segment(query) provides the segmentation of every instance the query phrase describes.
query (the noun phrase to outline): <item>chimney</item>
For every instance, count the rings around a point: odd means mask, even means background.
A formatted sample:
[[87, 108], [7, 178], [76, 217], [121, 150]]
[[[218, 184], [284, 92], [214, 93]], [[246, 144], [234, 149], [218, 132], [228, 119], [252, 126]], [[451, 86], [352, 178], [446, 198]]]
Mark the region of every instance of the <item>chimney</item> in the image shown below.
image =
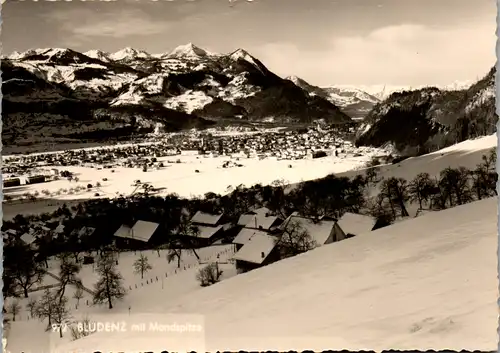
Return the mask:
[[261, 252], [261, 258], [265, 258], [265, 253], [263, 252]]

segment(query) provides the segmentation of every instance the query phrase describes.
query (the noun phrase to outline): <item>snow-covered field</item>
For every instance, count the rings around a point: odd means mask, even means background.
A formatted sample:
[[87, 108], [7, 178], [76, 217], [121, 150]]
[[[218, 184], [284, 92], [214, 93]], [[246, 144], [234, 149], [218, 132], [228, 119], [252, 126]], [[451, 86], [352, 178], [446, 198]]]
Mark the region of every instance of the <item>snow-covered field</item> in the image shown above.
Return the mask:
[[[155, 294], [147, 290], [139, 297], [157, 314], [195, 314], [204, 317], [205, 351], [322, 350], [332, 349], [365, 350], [401, 349], [422, 350], [434, 349], [494, 351], [497, 347], [498, 306], [497, 259], [497, 198], [491, 198], [447, 210], [428, 214], [369, 233], [318, 248], [312, 251], [224, 281], [213, 286], [177, 296], [175, 300], [148, 299]], [[90, 352], [97, 350], [126, 352], [170, 350], [169, 343], [154, 332], [135, 332], [97, 333], [59, 348], [61, 352], [77, 351]]]
[[[64, 179], [41, 184], [29, 185], [4, 190], [5, 195], [13, 195], [44, 190], [55, 191], [73, 188], [79, 185], [86, 187], [89, 183], [95, 186], [96, 182], [100, 183], [101, 187], [70, 194], [64, 193], [58, 196], [50, 196], [50, 206], [46, 200], [18, 203], [3, 203], [3, 219], [8, 219], [18, 214], [33, 214], [54, 211], [65, 202], [94, 198], [95, 193], [99, 193], [99, 197], [115, 197], [118, 193], [128, 195], [135, 190], [134, 181], [149, 182], [154, 188], [160, 188], [159, 195], [175, 192], [181, 196], [189, 197], [210, 192], [225, 193], [230, 185], [235, 187], [241, 184], [251, 186], [257, 183], [268, 184], [277, 179], [284, 179], [292, 184], [305, 180], [320, 178], [332, 173], [349, 176], [361, 173], [365, 163], [371, 159], [373, 151], [360, 157], [338, 158], [332, 156], [316, 159], [293, 160], [295, 161], [266, 159], [262, 160], [243, 158], [235, 162], [243, 165], [243, 167], [222, 168], [222, 164], [231, 158], [205, 158], [201, 156], [176, 156], [159, 158], [165, 165], [164, 169], [144, 172], [139, 168], [134, 169], [121, 167], [115, 168], [113, 173], [108, 169], [102, 169], [79, 167], [58, 167], [55, 169], [72, 171], [79, 179], [78, 183]], [[379, 175], [387, 178], [393, 176], [410, 180], [421, 172], [427, 172], [432, 176], [437, 176], [445, 168], [462, 166], [472, 169], [481, 161], [481, 157], [497, 144], [497, 135], [492, 135], [481, 138], [466, 141], [426, 155], [407, 159], [399, 163], [379, 167]], [[167, 163], [179, 159], [183, 163]]]
[[[71, 285], [67, 287], [66, 291], [73, 318], [80, 321], [86, 316], [92, 320], [100, 322], [109, 321], [112, 315], [128, 315], [130, 310], [131, 316], [151, 313], [154, 308], [151, 303], [163, 303], [175, 300], [180, 296], [203, 289], [195, 279], [197, 271], [207, 263], [216, 261], [219, 254], [219, 268], [223, 270], [222, 281], [237, 274], [234, 266], [226, 262], [234, 253], [232, 245], [218, 245], [197, 250], [201, 262], [201, 266], [194, 255], [188, 252], [183, 252], [181, 258], [181, 266], [177, 269], [177, 260], [169, 264], [166, 258], [167, 251], [161, 249], [159, 257], [157, 251], [143, 251], [152, 267], [141, 280], [141, 274], [134, 273], [133, 262], [140, 257], [141, 252], [126, 252], [119, 255], [119, 271], [123, 278], [123, 284], [128, 293], [123, 301], [114, 303], [114, 309], [110, 311], [106, 305], [98, 306], [92, 306], [92, 295], [84, 291], [84, 296], [80, 301], [77, 309], [77, 300], [73, 298], [75, 287]], [[71, 336], [69, 332], [59, 339], [59, 334], [45, 333], [46, 322], [42, 323], [37, 320], [29, 319], [29, 313], [25, 308], [30, 298], [38, 299], [44, 291], [30, 292], [28, 300], [23, 298], [19, 300], [22, 309], [15, 322], [11, 322], [7, 335], [8, 345], [7, 349], [11, 353], [34, 351], [48, 351], [43, 349], [49, 342], [49, 338], [53, 345], [59, 345], [71, 341]], [[93, 286], [98, 280], [98, 276], [94, 271], [92, 265], [83, 265], [78, 277], [82, 280], [83, 286], [93, 291]], [[58, 267], [59, 262], [55, 259], [49, 262], [48, 272], [57, 276], [59, 272]], [[40, 285], [56, 284], [59, 282], [48, 274]], [[11, 299], [7, 299], [7, 307]]]
[[[92, 198], [97, 191], [102, 197], [115, 197], [119, 193], [127, 196], [136, 189], [134, 181], [139, 180], [143, 183], [147, 182], [156, 188], [165, 188], [161, 194], [174, 192], [184, 197], [201, 196], [208, 192], [225, 193], [230, 184], [234, 187], [240, 184], [251, 186], [258, 183], [269, 184], [275, 180], [283, 178], [291, 183], [323, 177], [331, 173], [340, 173], [363, 165], [371, 158], [368, 154], [361, 157], [339, 158], [331, 156], [318, 159], [288, 160], [274, 160], [269, 158], [263, 160], [242, 158], [238, 161], [229, 157], [207, 158], [200, 156], [175, 156], [157, 158], [166, 166], [158, 170], [151, 169], [144, 173], [141, 168], [132, 168], [118, 167], [111, 169], [101, 169], [86, 167], [53, 167], [54, 169], [70, 171], [79, 179], [78, 183], [64, 179], [45, 183], [16, 187], [12, 193], [6, 188], [4, 193], [13, 195], [45, 190], [52, 192], [62, 189], [69, 189], [78, 185], [101, 183], [101, 188], [70, 194], [62, 194], [56, 199], [85, 199]], [[229, 160], [242, 164], [242, 167], [223, 168], [222, 163]], [[168, 161], [177, 162], [178, 158], [182, 163], [168, 163]]]

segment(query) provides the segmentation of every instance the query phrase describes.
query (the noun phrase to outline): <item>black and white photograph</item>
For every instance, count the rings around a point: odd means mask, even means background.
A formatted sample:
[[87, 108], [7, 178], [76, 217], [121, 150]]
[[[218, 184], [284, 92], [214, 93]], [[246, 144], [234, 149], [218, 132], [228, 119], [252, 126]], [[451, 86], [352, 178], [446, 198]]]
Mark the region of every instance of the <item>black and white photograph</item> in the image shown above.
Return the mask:
[[242, 351], [409, 350], [496, 351], [498, 347], [497, 117], [495, 99], [497, 6], [494, 0], [199, 0], [32, 1], [3, 0], [1, 12], [2, 141], [3, 345], [4, 352], [191, 352]]

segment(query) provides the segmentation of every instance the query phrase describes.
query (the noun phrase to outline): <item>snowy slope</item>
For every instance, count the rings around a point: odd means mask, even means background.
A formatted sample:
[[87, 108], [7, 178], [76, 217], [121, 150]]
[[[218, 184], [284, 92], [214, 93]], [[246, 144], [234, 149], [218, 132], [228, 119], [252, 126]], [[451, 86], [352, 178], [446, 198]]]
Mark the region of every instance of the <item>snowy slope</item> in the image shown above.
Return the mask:
[[[495, 350], [497, 346], [498, 309], [497, 304], [497, 198], [491, 198], [451, 209], [422, 216], [340, 242], [324, 246], [312, 251], [227, 280], [202, 290], [186, 295], [174, 302], [155, 303], [150, 306], [157, 313], [196, 313], [205, 317], [206, 351], [273, 350], [367, 350], [400, 349], [423, 350], [433, 349], [466, 350]], [[128, 352], [134, 349], [157, 351], [169, 349], [168, 343], [149, 333], [99, 333], [64, 346], [64, 351], [77, 350], [89, 352], [96, 350]]]

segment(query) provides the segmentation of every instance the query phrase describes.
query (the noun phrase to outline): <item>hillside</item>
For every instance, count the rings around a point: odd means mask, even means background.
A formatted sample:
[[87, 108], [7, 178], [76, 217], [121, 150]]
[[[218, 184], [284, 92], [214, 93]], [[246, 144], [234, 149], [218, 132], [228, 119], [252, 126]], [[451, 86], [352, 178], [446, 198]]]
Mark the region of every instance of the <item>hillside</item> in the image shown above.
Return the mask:
[[296, 76], [291, 76], [286, 78], [291, 81], [296, 85], [309, 93], [310, 96], [319, 96], [331, 102], [336, 105], [345, 113], [354, 119], [363, 119], [380, 100], [374, 96], [356, 88], [352, 87], [338, 87], [334, 86], [330, 87], [321, 87], [315, 86]]
[[191, 44], [175, 48], [171, 53], [155, 55], [129, 48], [111, 54], [96, 50], [83, 54], [70, 49], [51, 48], [31, 50], [24, 53], [16, 53], [1, 61], [3, 80], [3, 143], [8, 146], [40, 143], [46, 141], [66, 142], [88, 140], [101, 140], [157, 130], [172, 131], [189, 128], [205, 128], [224, 120], [232, 123], [257, 121], [305, 123], [315, 120], [324, 120], [330, 123], [344, 123], [352, 120], [334, 104], [323, 97], [313, 97], [289, 81], [281, 78], [266, 68], [264, 64], [241, 48], [230, 54], [212, 54]]
[[398, 152], [411, 155], [422, 154], [440, 149], [465, 140], [494, 133], [498, 117], [495, 112], [495, 79], [496, 69], [492, 68], [485, 77], [467, 89], [452, 91], [430, 87], [417, 90], [400, 92], [391, 94], [386, 100], [376, 105], [366, 118], [358, 131], [357, 145], [381, 147], [389, 144], [395, 147]]
[[[298, 256], [226, 280], [207, 288], [184, 295], [173, 302], [165, 302], [152, 304], [149, 312], [174, 314], [195, 313], [204, 319], [205, 351], [326, 350], [406, 349], [415, 350], [478, 350], [493, 351], [497, 345], [497, 224], [497, 198], [491, 198], [439, 212], [431, 213], [337, 243], [330, 244]], [[97, 333], [62, 347], [60, 351], [81, 350], [89, 353], [99, 347], [99, 351], [152, 351], [169, 350], [169, 345], [155, 332]]]

